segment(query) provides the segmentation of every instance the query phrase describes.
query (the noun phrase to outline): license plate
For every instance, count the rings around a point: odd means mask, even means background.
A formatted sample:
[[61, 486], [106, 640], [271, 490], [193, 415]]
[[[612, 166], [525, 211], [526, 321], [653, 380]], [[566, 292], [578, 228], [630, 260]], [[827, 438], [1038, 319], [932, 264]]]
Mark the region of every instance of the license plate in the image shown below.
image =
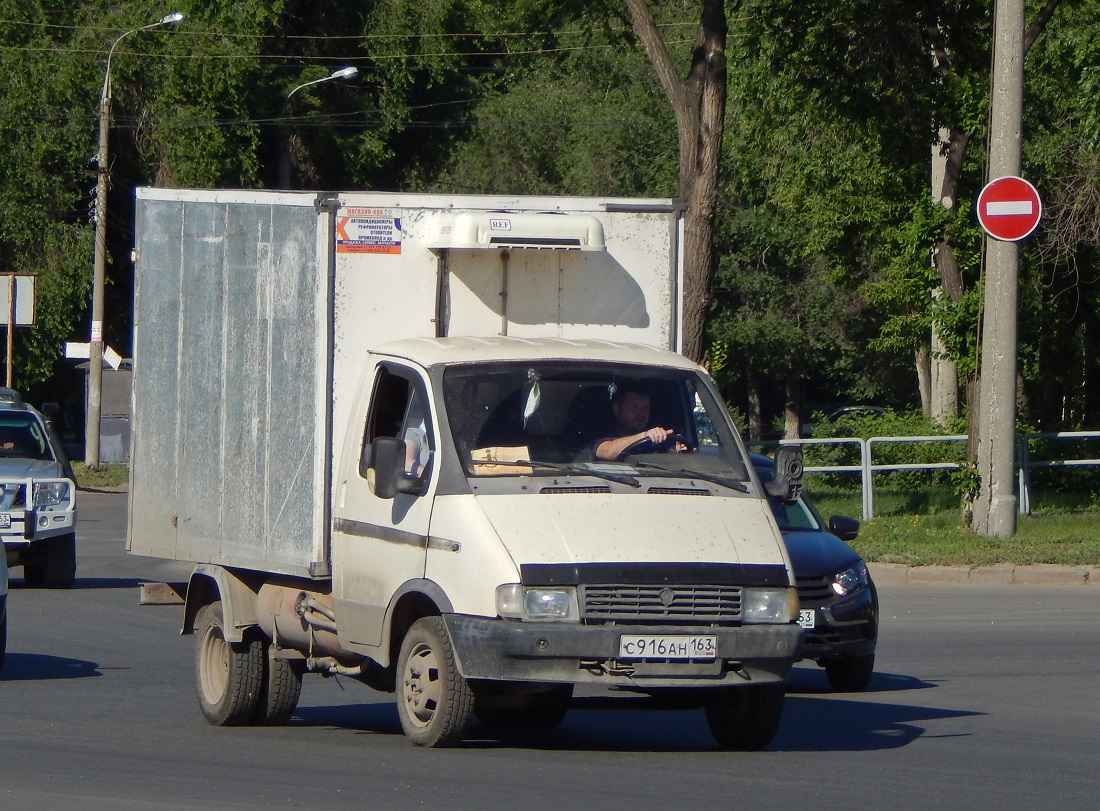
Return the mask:
[[11, 517], [10, 513], [0, 513], [0, 529], [9, 529], [11, 526]]
[[804, 609], [799, 611], [799, 617], [798, 621], [800, 626], [804, 629], [815, 629], [816, 615], [814, 609]]
[[712, 660], [716, 658], [716, 636], [710, 635], [624, 635], [620, 637], [619, 659]]

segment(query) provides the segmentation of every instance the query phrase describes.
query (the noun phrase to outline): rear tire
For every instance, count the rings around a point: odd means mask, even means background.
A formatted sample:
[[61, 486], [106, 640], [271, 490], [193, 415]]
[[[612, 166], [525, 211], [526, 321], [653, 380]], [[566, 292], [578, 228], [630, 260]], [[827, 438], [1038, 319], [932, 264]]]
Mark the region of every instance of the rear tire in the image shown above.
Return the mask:
[[274, 644], [263, 644], [264, 652], [264, 664], [260, 695], [257, 701], [252, 722], [257, 725], [276, 726], [285, 725], [293, 715], [301, 695], [304, 663], [300, 661], [294, 661], [274, 658], [276, 649]]
[[840, 692], [861, 692], [867, 688], [873, 675], [875, 659], [874, 654], [860, 656], [854, 656], [830, 660], [823, 663], [827, 678], [833, 690]]
[[215, 601], [203, 607], [196, 618], [195, 677], [196, 692], [202, 713], [210, 723], [219, 726], [234, 726], [249, 724], [256, 713], [263, 686], [264, 666], [263, 639], [246, 636], [243, 643], [230, 643], [225, 639], [222, 603]]
[[785, 696], [785, 685], [781, 683], [728, 689], [706, 704], [706, 717], [712, 734], [718, 743], [726, 749], [747, 751], [764, 749], [770, 742], [779, 728]]
[[464, 677], [458, 672], [452, 644], [442, 617], [430, 616], [417, 620], [409, 629], [402, 642], [397, 667], [397, 708], [404, 733], [414, 745], [437, 748], [454, 746], [461, 743], [473, 709], [474, 695]]

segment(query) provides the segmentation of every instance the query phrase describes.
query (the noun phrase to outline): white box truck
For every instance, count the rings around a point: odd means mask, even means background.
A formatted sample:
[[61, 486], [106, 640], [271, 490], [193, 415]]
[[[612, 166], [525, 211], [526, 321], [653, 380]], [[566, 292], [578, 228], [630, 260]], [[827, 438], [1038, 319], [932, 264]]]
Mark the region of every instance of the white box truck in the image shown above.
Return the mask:
[[[283, 723], [296, 708], [304, 672], [346, 675], [395, 694], [403, 731], [418, 746], [456, 745], [474, 716], [484, 726], [555, 726], [569, 707], [574, 688], [619, 690], [702, 707], [716, 740], [729, 749], [766, 747], [778, 727], [789, 668], [799, 658], [801, 633], [789, 559], [752, 465], [712, 382], [701, 368], [679, 355], [681, 208], [674, 200], [306, 193], [142, 189], [137, 192], [134, 376], [128, 550], [195, 564], [185, 591], [183, 633], [197, 635], [194, 681], [205, 718], [219, 725]], [[769, 490], [794, 492], [801, 474], [801, 458], [791, 450]]]

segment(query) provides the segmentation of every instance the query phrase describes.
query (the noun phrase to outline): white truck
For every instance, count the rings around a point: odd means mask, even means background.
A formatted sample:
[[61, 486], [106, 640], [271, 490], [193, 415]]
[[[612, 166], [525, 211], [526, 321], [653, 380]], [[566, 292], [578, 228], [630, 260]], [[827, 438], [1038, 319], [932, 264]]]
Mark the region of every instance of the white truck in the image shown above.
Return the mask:
[[[297, 707], [303, 672], [345, 675], [395, 695], [403, 730], [417, 746], [456, 746], [474, 715], [483, 726], [555, 726], [566, 714], [574, 689], [620, 691], [704, 707], [712, 734], [726, 748], [756, 749], [768, 745], [780, 721], [786, 678], [802, 644], [790, 562], [758, 478], [713, 383], [700, 367], [679, 355], [682, 208], [673, 200], [140, 189], [137, 194], [134, 377], [128, 546], [132, 553], [195, 563], [184, 597], [183, 634], [196, 634], [195, 677], [199, 706], [211, 724], [283, 724]], [[650, 432], [607, 459], [603, 442], [628, 435], [616, 423], [616, 403], [629, 392], [645, 401]], [[772, 492], [793, 493], [799, 485], [801, 458], [784, 450]]]

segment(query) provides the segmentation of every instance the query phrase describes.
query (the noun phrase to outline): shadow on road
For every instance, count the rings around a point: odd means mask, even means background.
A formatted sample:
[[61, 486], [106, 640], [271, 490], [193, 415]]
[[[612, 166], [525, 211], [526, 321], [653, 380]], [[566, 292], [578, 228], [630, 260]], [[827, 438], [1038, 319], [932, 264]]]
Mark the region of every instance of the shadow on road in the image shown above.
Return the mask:
[[[799, 686], [788, 696], [780, 729], [768, 750], [794, 752], [848, 752], [898, 749], [927, 734], [923, 722], [965, 718], [985, 713], [880, 701], [887, 691], [924, 689], [936, 686], [911, 677], [877, 674], [866, 699], [857, 694], [832, 694], [825, 683]], [[583, 697], [574, 699], [574, 705], [560, 728], [546, 731], [516, 730], [488, 730], [473, 719], [463, 748], [517, 748], [541, 750], [620, 752], [722, 752], [710, 735], [703, 709], [654, 709], [641, 697]], [[352, 730], [367, 734], [396, 735], [402, 734], [394, 703], [385, 701], [377, 703], [299, 708], [291, 724]], [[937, 731], [937, 737], [969, 735], [965, 725]], [[815, 681], [800, 676], [799, 681]]]
[[[77, 577], [72, 588], [77, 590], [88, 589], [137, 589], [142, 582], [148, 582], [150, 578], [81, 578]], [[49, 590], [27, 585], [24, 580], [16, 578], [10, 581], [9, 586], [10, 590]]]
[[22, 654], [9, 650], [4, 660], [3, 669], [0, 673], [0, 681], [36, 681], [62, 679], [71, 679], [102, 676], [96, 663], [87, 661], [55, 656], [38, 654]]

